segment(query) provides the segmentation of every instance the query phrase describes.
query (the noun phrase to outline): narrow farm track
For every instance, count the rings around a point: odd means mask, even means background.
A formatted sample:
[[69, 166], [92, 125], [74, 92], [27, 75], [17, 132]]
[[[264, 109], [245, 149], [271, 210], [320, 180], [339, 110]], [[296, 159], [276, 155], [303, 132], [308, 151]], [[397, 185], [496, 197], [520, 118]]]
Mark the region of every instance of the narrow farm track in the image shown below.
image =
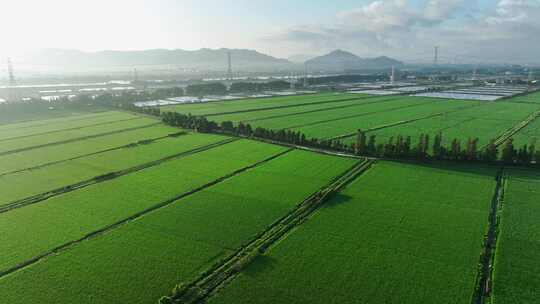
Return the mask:
[[135, 116], [130, 118], [110, 121], [103, 122], [87, 125], [69, 128], [49, 131], [44, 132], [40, 133], [35, 133], [31, 134], [0, 139], [0, 143], [4, 141], [8, 141], [9, 140], [26, 138], [35, 136], [52, 134], [67, 131], [80, 130], [85, 128], [99, 126], [121, 122], [133, 120], [140, 119], [140, 117]]
[[361, 100], [379, 97], [381, 96], [367, 96], [365, 97], [353, 97], [355, 98], [350, 97], [342, 99], [323, 100], [318, 102], [308, 103], [302, 103], [289, 105], [277, 106], [266, 107], [260, 108], [255, 108], [243, 110], [229, 111], [225, 112], [213, 113], [204, 115], [200, 115], [202, 116], [209, 117], [222, 115], [233, 114], [245, 113], [262, 111], [267, 110], [274, 110], [278, 109], [291, 108], [307, 106], [314, 105], [327, 104], [351, 101], [357, 100]]
[[0, 271], [0, 278], [3, 277], [32, 265], [50, 256], [55, 255], [66, 250], [84, 241], [96, 238], [150, 213], [156, 211], [174, 203], [176, 201], [186, 197], [229, 179], [244, 172], [260, 166], [270, 161], [278, 158], [294, 150], [295, 149], [289, 149], [252, 164], [239, 169], [203, 185], [156, 204], [144, 210], [94, 231], [89, 233], [78, 239], [70, 241], [45, 252], [8, 269]]
[[7, 151], [0, 153], [0, 157], [1, 156], [18, 153], [20, 152], [32, 150], [50, 146], [63, 144], [80, 141], [89, 139], [98, 138], [104, 136], [130, 131], [147, 128], [161, 124], [161, 122], [157, 122], [151, 124], [140, 126], [124, 129], [107, 132], [93, 135], [80, 137], [67, 140], [60, 141], [39, 145], [18, 149]]
[[504, 168], [501, 168], [496, 177], [497, 182], [493, 198], [491, 204], [490, 212], [488, 220], [489, 225], [487, 233], [484, 240], [484, 246], [483, 251], [480, 257], [478, 273], [476, 284], [476, 288], [472, 300], [472, 304], [486, 304], [491, 292], [493, 269], [498, 233], [499, 215], [499, 211], [503, 203], [506, 180], [506, 177], [504, 173]]
[[506, 131], [498, 137], [495, 141], [495, 145], [498, 146], [502, 145], [516, 134], [537, 119], [540, 119], [540, 110], [538, 110], [530, 115], [525, 119], [510, 129]]
[[159, 165], [165, 162], [188, 156], [215, 148], [238, 140], [237, 138], [230, 138], [208, 145], [172, 155], [159, 159], [132, 167], [98, 176], [73, 184], [64, 186], [47, 192], [35, 195], [9, 203], [0, 207], [0, 214], [16, 209], [41, 202], [53, 197], [90, 186], [102, 182], [117, 178], [129, 174], [133, 173], [155, 166]]
[[285, 128], [286, 130], [299, 128], [316, 125], [321, 124], [338, 121], [352, 118], [361, 117], [370, 115], [396, 111], [403, 109], [411, 108], [428, 105], [429, 104], [435, 103], [438, 101], [432, 101], [430, 102], [422, 103], [404, 106], [397, 107], [388, 109], [369, 112], [357, 114], [345, 116], [339, 118], [323, 120], [315, 121], [303, 124], [292, 126]]
[[[384, 99], [371, 102], [367, 102], [358, 104], [350, 105], [339, 106], [328, 108], [299, 112], [284, 114], [276, 115], [260, 118], [242, 121], [242, 122], [247, 123], [266, 120], [286, 117], [305, 114], [320, 112], [322, 112], [330, 110], [341, 109], [353, 107], [359, 107], [365, 105], [369, 105], [371, 104], [387, 102], [397, 100], [394, 98], [387, 98], [389, 99]], [[362, 98], [362, 100], [365, 99], [369, 99], [367, 98]]]
[[[484, 105], [477, 105], [465, 107], [450, 111], [437, 113], [428, 115], [423, 117], [411, 119], [407, 120], [399, 121], [389, 124], [375, 127], [365, 130], [366, 133], [397, 126], [415, 122], [432, 118], [449, 114], [476, 107], [482, 106]], [[333, 140], [337, 140], [352, 137], [357, 135], [357, 132], [353, 132], [334, 137], [329, 139]]]
[[365, 160], [357, 163], [347, 171], [340, 176], [336, 177], [332, 182], [307, 198], [288, 214], [278, 220], [266, 230], [262, 232], [246, 245], [238, 250], [218, 265], [203, 274], [196, 280], [180, 289], [176, 295], [171, 299], [171, 303], [193, 304], [198, 303], [202, 303], [235, 277], [240, 271], [257, 257], [285, 236], [293, 229], [305, 221], [332, 196], [370, 168], [375, 161], [373, 160]]
[[152, 138], [142, 139], [135, 142], [103, 150], [66, 159], [56, 161], [42, 164], [35, 166], [16, 170], [3, 173], [0, 174], [0, 177], [6, 176], [12, 174], [21, 172], [26, 171], [38, 169], [61, 163], [70, 161], [80, 159], [113, 151], [136, 146], [142, 144], [147, 144], [167, 138], [172, 137], [176, 137], [188, 134], [184, 132], [177, 132], [179, 133], [174, 133], [163, 136]]

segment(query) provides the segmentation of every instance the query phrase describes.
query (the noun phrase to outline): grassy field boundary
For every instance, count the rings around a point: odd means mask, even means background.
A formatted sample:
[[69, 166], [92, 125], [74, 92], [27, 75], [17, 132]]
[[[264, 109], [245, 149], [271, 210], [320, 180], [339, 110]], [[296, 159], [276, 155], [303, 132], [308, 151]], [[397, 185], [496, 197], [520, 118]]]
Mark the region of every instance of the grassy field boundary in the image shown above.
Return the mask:
[[247, 166], [243, 167], [214, 180], [198, 187], [161, 202], [116, 222], [89, 233], [78, 239], [70, 241], [49, 250], [24, 262], [18, 264], [8, 269], [0, 271], [0, 278], [1, 278], [30, 266], [50, 256], [56, 255], [73, 247], [84, 241], [96, 238], [148, 214], [154, 212], [172, 204], [181, 199], [201, 191], [212, 186], [227, 180], [246, 171], [253, 169], [293, 151], [295, 149], [289, 149], [273, 155], [267, 158]]
[[264, 231], [258, 234], [255, 238], [232, 254], [228, 257], [219, 262], [195, 280], [189, 284], [175, 287], [172, 297], [166, 297], [159, 303], [179, 303], [186, 304], [203, 303], [209, 297], [215, 294], [229, 282], [234, 279], [240, 271], [295, 228], [300, 225], [305, 221], [330, 198], [371, 167], [376, 162], [373, 160], [366, 159], [358, 162], [342, 174], [333, 179], [329, 184], [320, 189], [298, 204], [296, 208], [270, 226]]
[[90, 139], [96, 138], [109, 135], [130, 131], [147, 128], [161, 124], [160, 122], [150, 124], [141, 126], [107, 132], [93, 135], [80, 137], [61, 141], [53, 142], [45, 144], [39, 145], [18, 149], [7, 151], [0, 153], [0, 156], [8, 155], [26, 151], [33, 150], [49, 146], [64, 144], [74, 142]]
[[489, 298], [491, 294], [491, 290], [493, 275], [493, 268], [494, 262], [499, 231], [500, 215], [501, 209], [503, 204], [506, 184], [506, 176], [503, 168], [501, 168], [497, 174], [496, 181], [497, 181], [493, 197], [491, 203], [488, 221], [488, 228], [484, 240], [483, 252], [481, 253], [479, 262], [475, 288], [471, 303], [474, 304], [480, 304], [489, 303]]
[[70, 161], [84, 158], [109, 152], [126, 148], [135, 147], [142, 144], [150, 144], [156, 141], [172, 137], [177, 137], [189, 134], [189, 133], [182, 131], [173, 133], [166, 135], [152, 138], [142, 139], [135, 142], [111, 148], [106, 149], [99, 151], [70, 158], [51, 162], [42, 164], [35, 166], [11, 171], [0, 174], [0, 177], [6, 176], [8, 175], [25, 171], [38, 169], [57, 164]]
[[237, 138], [229, 138], [207, 145], [172, 155], [118, 171], [110, 172], [73, 184], [68, 185], [55, 189], [6, 204], [0, 207], [0, 214], [16, 209], [41, 202], [53, 197], [90, 186], [99, 183], [110, 180], [156, 166], [168, 161], [174, 160], [212, 149], [238, 140]]
[[80, 130], [85, 128], [92, 127], [100, 126], [114, 123], [140, 119], [140, 117], [135, 116], [129, 118], [110, 121], [103, 122], [87, 125], [56, 130], [48, 131], [40, 133], [37, 133], [13, 137], [0, 139], [0, 143], [6, 141], [10, 140], [26, 138], [34, 136], [45, 135], [62, 132], [67, 131]]
[[[280, 118], [297, 115], [308, 114], [312, 113], [328, 111], [330, 110], [341, 109], [353, 107], [359, 107], [365, 105], [369, 105], [377, 103], [381, 103], [393, 101], [397, 100], [394, 98], [386, 98], [388, 99], [384, 99], [375, 101], [356, 104], [338, 106], [330, 108], [319, 109], [293, 113], [283, 114], [271, 116], [260, 118], [248, 120], [244, 120], [241, 122], [247, 123], [272, 119]], [[368, 98], [361, 98], [364, 99], [368, 99], [373, 98], [375, 97], [371, 96]]]
[[507, 130], [502, 134], [495, 140], [495, 145], [498, 146], [502, 145], [516, 134], [537, 119], [540, 118], [540, 110], [538, 110], [530, 115], [526, 118], [510, 129]]

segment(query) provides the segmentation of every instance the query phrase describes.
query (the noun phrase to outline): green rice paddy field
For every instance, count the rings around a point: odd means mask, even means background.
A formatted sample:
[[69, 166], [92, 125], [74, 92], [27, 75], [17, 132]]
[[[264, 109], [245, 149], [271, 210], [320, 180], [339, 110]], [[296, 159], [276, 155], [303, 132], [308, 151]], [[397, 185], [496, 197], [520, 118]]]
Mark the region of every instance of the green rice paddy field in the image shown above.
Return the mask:
[[[39, 301], [52, 302], [59, 299], [69, 299], [78, 303], [153, 303], [162, 295], [167, 294], [176, 283], [186, 281], [254, 236], [309, 195], [354, 164], [353, 160], [320, 155], [308, 152], [294, 151], [281, 156], [265, 164], [180, 200], [166, 207], [123, 226], [105, 235], [82, 243], [66, 251], [0, 279], [0, 289], [4, 298], [11, 303]], [[2, 240], [9, 252], [21, 252], [21, 256], [37, 254], [38, 249], [15, 244], [17, 237], [30, 237], [31, 231], [39, 231], [51, 223], [57, 223], [40, 238], [56, 239], [60, 242], [77, 237], [81, 230], [95, 229], [98, 223], [114, 222], [114, 214], [134, 212], [133, 207], [128, 207], [122, 201], [139, 204], [145, 201], [160, 201], [160, 192], [170, 188], [177, 192], [188, 190], [189, 176], [199, 176], [198, 181], [212, 173], [212, 178], [225, 174], [232, 164], [244, 165], [260, 159], [242, 157], [240, 151], [246, 153], [256, 151], [262, 158], [278, 152], [281, 148], [244, 141], [226, 145], [211, 152], [201, 152], [198, 161], [192, 160], [187, 163], [198, 166], [183, 170], [172, 165], [167, 166], [170, 171], [182, 172], [180, 176], [169, 184], [145, 186], [128, 181], [122, 181], [126, 188], [133, 192], [128, 198], [119, 185], [99, 189], [101, 194], [86, 192], [84, 196], [92, 197], [92, 202], [80, 203], [81, 199], [74, 198], [70, 201], [47, 203], [25, 208], [46, 208], [35, 212], [52, 215], [39, 223], [27, 223], [30, 227], [13, 234]], [[12, 214], [11, 223], [20, 225], [32, 215]], [[219, 165], [212, 157], [227, 156], [229, 161]], [[122, 197], [113, 208], [101, 202], [102, 198], [111, 202]], [[34, 286], [35, 293], [25, 291], [28, 284]], [[56, 245], [49, 241], [43, 244], [43, 249]], [[201, 175], [200, 165], [209, 171]], [[167, 176], [162, 175], [161, 183], [166, 183]], [[31, 244], [37, 244], [40, 240], [32, 239]], [[107, 189], [116, 189], [114, 194]], [[91, 209], [94, 216], [88, 216]], [[68, 222], [65, 218], [76, 219]], [[149, 182], [147, 178], [137, 178]], [[215, 174], [213, 168], [219, 169]], [[156, 191], [145, 190], [152, 188]]]
[[503, 205], [501, 212], [501, 218], [495, 263], [493, 303], [498, 304], [515, 303], [530, 304], [540, 302], [540, 261], [539, 257], [540, 247], [540, 172], [523, 170], [508, 170], [508, 174]]
[[[412, 136], [413, 142], [423, 133], [428, 134], [432, 137], [441, 132], [447, 144], [456, 138], [464, 142], [471, 138], [479, 138], [481, 146], [487, 144], [491, 139], [496, 139], [534, 113], [540, 110], [540, 92], [495, 102], [487, 102], [439, 99], [435, 98], [400, 96], [365, 96], [352, 100], [347, 99], [351, 94], [330, 94], [298, 96], [260, 99], [256, 107], [257, 100], [250, 100], [245, 104], [249, 111], [238, 106], [244, 101], [224, 102], [216, 102], [209, 104], [192, 104], [166, 107], [165, 109], [193, 115], [207, 115], [209, 119], [217, 122], [228, 121], [248, 123], [255, 127], [264, 127], [270, 129], [290, 129], [302, 132], [308, 137], [330, 139], [350, 135], [342, 140], [349, 144], [355, 141], [354, 134], [359, 128], [377, 137], [379, 143], [387, 142], [391, 137], [404, 136]], [[533, 126], [523, 130], [514, 136], [519, 144], [529, 144], [539, 137], [538, 129]], [[263, 105], [271, 105], [277, 107], [281, 104], [288, 106], [284, 108], [268, 109]], [[334, 98], [335, 102], [318, 103], [321, 99], [326, 100]], [[229, 106], [230, 110], [222, 111]], [[311, 97], [312, 102], [306, 102]]]
[[275, 303], [277, 298], [284, 303], [470, 303], [475, 287], [477, 267], [486, 229], [490, 202], [495, 186], [495, 170], [487, 168], [474, 169], [407, 165], [383, 162], [376, 165], [333, 199], [310, 219], [264, 255], [259, 257], [209, 303]]
[[[290, 213], [309, 196], [321, 190], [364, 159], [335, 156], [220, 135], [195, 133], [159, 124], [159, 120], [117, 111], [69, 111], [17, 117], [0, 125], [0, 303], [155, 303], [177, 284], [188, 284], [266, 231], [273, 224]], [[471, 303], [479, 274], [479, 264], [499, 168], [444, 163], [427, 165], [378, 161], [273, 245], [208, 298], [209, 303]], [[253, 126], [299, 130], [312, 137], [329, 138], [354, 133], [359, 127], [385, 140], [391, 136], [443, 131], [447, 140], [455, 136], [480, 136], [483, 142], [510, 129], [539, 109], [538, 93], [493, 103], [413, 97], [325, 93], [320, 94], [171, 106], [164, 110], [187, 111], [219, 121], [249, 122]], [[538, 303], [540, 287], [537, 207], [540, 173], [506, 168], [507, 181], [494, 269], [493, 303]], [[540, 137], [537, 118], [515, 135], [516, 143], [523, 143]], [[89, 183], [81, 188], [65, 187], [85, 181]], [[114, 172], [123, 173], [106, 179], [96, 178]], [[36, 200], [22, 205], [14, 204], [30, 197]], [[44, 195], [55, 189], [62, 189], [49, 197]]]

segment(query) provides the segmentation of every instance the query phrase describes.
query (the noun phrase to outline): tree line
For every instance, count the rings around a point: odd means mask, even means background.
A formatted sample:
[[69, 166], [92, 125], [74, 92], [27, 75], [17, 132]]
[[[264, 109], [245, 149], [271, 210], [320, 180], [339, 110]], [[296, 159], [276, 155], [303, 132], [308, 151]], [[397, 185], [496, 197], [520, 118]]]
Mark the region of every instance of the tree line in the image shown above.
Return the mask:
[[298, 131], [288, 130], [283, 129], [279, 130], [268, 129], [261, 127], [254, 128], [249, 124], [240, 123], [236, 124], [230, 121], [224, 121], [219, 124], [213, 121], [209, 121], [206, 117], [187, 115], [174, 112], [166, 112], [161, 114], [164, 123], [174, 126], [190, 129], [205, 133], [224, 133], [232, 135], [249, 137], [314, 148], [354, 154], [360, 156], [376, 157], [394, 159], [431, 160], [446, 160], [468, 162], [493, 162], [502, 161], [509, 164], [529, 165], [534, 162], [540, 162], [540, 150], [536, 150], [535, 145], [526, 145], [516, 148], [512, 139], [507, 140], [500, 151], [493, 139], [484, 147], [479, 147], [479, 138], [470, 138], [463, 142], [459, 139], [454, 139], [445, 145], [442, 133], [435, 135], [432, 142], [428, 134], [420, 134], [417, 142], [413, 144], [411, 136], [401, 136], [391, 137], [384, 142], [378, 142], [376, 135], [369, 135], [359, 129], [355, 141], [348, 145], [339, 140], [330, 140], [306, 137], [306, 135]]

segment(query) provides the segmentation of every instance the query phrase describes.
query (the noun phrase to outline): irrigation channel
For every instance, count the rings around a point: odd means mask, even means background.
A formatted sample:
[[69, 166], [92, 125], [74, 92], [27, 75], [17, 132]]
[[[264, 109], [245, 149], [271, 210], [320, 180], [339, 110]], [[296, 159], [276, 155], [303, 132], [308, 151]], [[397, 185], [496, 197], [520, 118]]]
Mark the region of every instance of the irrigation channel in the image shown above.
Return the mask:
[[90, 179], [82, 181], [43, 193], [42, 193], [12, 202], [0, 207], [0, 214], [7, 212], [11, 210], [23, 207], [28, 205], [35, 204], [48, 199], [52, 197], [60, 195], [92, 185], [146, 169], [155, 166], [159, 165], [165, 162], [184, 157], [208, 150], [238, 140], [237, 138], [229, 138], [224, 140], [204, 146], [172, 155], [135, 166], [118, 171], [109, 173], [94, 177]]
[[506, 177], [504, 173], [504, 168], [501, 168], [496, 177], [497, 182], [493, 198], [491, 204], [488, 222], [489, 227], [485, 237], [483, 251], [480, 258], [476, 287], [472, 300], [472, 304], [481, 304], [488, 303], [488, 300], [491, 294], [491, 290], [494, 258], [497, 241], [498, 232], [498, 228], [500, 220], [499, 215], [499, 211], [503, 203], [506, 181]]
[[78, 239], [67, 242], [32, 258], [26, 261], [5, 270], [0, 270], [0, 278], [30, 266], [48, 257], [70, 249], [71, 247], [75, 246], [84, 241], [98, 237], [150, 213], [161, 209], [183, 198], [198, 192], [229, 179], [244, 172], [260, 166], [270, 161], [280, 157], [294, 150], [295, 149], [289, 149], [273, 155], [265, 159], [234, 171], [210, 182], [198, 187], [161, 202], [137, 213], [89, 233]]
[[162, 303], [188, 304], [202, 303], [235, 277], [239, 272], [294, 228], [301, 224], [330, 198], [363, 173], [370, 168], [375, 161], [366, 159], [357, 163], [344, 173], [336, 178], [326, 186], [322, 188], [307, 198], [302, 202], [293, 210], [270, 226], [267, 230], [263, 231], [247, 244], [203, 274], [197, 279], [190, 283], [176, 288], [173, 295], [162, 299]]

